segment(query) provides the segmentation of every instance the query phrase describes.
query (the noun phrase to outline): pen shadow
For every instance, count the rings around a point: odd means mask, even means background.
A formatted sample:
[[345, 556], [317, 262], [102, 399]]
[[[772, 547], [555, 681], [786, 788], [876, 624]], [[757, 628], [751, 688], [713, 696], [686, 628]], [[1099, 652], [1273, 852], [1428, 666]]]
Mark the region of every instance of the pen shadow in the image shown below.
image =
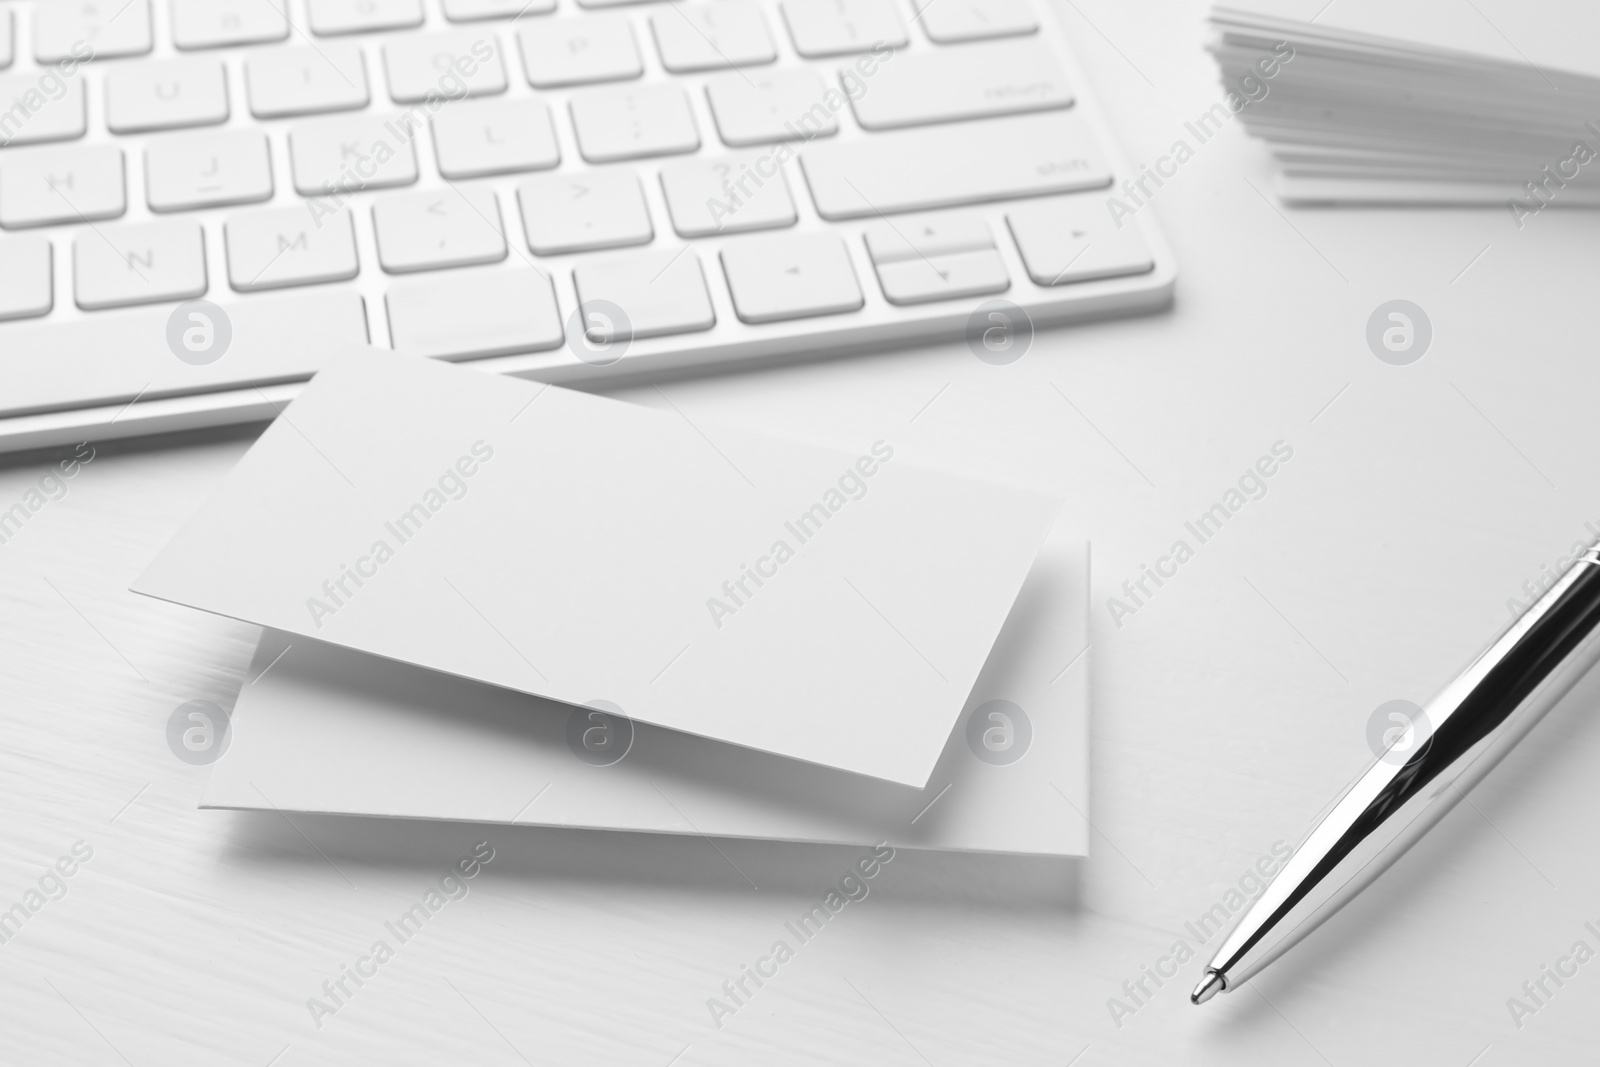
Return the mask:
[[[1372, 885], [1272, 965], [1255, 983], [1270, 981], [1272, 990], [1301, 990], [1332, 970], [1349, 968], [1350, 961], [1374, 956], [1374, 946], [1390, 941], [1427, 906], [1422, 899], [1459, 874], [1447, 863], [1427, 862], [1428, 854], [1461, 855], [1484, 846], [1505, 850], [1511, 861], [1527, 867], [1537, 859], [1509, 854], [1518, 846], [1503, 833], [1512, 808], [1539, 806], [1548, 797], [1552, 784], [1575, 780], [1600, 748], [1600, 672], [1599, 668], [1586, 675], [1467, 797], [1475, 803], [1458, 803], [1422, 841], [1403, 856]], [[1231, 1023], [1271, 1023], [1279, 1018], [1277, 1011], [1261, 997], [1250, 997], [1232, 1014]], [[1543, 884], [1547, 874], [1535, 867], [1527, 871], [1529, 879]]]
[[[587, 890], [646, 894], [746, 896], [753, 891], [808, 898], [835, 882], [872, 849], [867, 847], [673, 834], [301, 813], [231, 811], [225, 861], [243, 869], [334, 866], [359, 888], [364, 875], [414, 874], [425, 881], [470, 852], [475, 842], [488, 839], [494, 849], [493, 878], [515, 882], [526, 889], [567, 895]], [[1081, 858], [969, 853], [898, 848], [874, 884], [885, 896], [924, 906], [982, 907], [1070, 914], [1079, 911]]]

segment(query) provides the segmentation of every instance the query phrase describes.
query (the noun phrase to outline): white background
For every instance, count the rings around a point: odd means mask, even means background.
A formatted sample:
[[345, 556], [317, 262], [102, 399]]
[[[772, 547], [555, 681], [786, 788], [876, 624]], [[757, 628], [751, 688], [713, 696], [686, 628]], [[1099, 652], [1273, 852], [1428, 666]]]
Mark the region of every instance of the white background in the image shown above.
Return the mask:
[[[769, 1064], [820, 1060], [877, 1064], [1542, 1064], [1592, 1059], [1600, 1006], [1600, 959], [1589, 963], [1518, 1029], [1505, 1000], [1600, 924], [1598, 677], [1582, 685], [1488, 781], [1376, 887], [1253, 985], [1196, 1010], [1185, 1002], [1199, 959], [1118, 1027], [1106, 1005], [1279, 838], [1292, 842], [1368, 759], [1366, 720], [1387, 699], [1424, 700], [1508, 620], [1507, 600], [1600, 520], [1593, 395], [1600, 383], [1593, 338], [1600, 216], [1547, 210], [1518, 231], [1506, 210], [1279, 210], [1264, 150], [1233, 127], [1203, 146], [1152, 202], [1181, 265], [1177, 305], [1169, 314], [1045, 333], [1020, 363], [993, 368], [957, 345], [669, 384], [661, 390], [687, 415], [851, 449], [885, 437], [911, 461], [1063, 494], [1095, 551], [1092, 857], [1079, 863], [902, 854], [719, 1031], [705, 1004], [848, 868], [857, 849], [196, 811], [202, 775], [166, 749], [166, 718], [187, 699], [229, 702], [244, 678], [254, 630], [132, 596], [125, 587], [248, 445], [244, 438], [103, 453], [0, 551], [1, 910], [81, 838], [95, 855], [0, 953], [0, 1059], [23, 1064]], [[1204, 4], [1074, 0], [1061, 16], [1132, 163], [1154, 161], [1219, 94], [1214, 66], [1202, 50]], [[485, 835], [498, 858], [318, 1030], [304, 1003]], [[1136, 615], [1115, 628], [1103, 604], [1280, 439], [1295, 458]], [[1395, 297], [1416, 301], [1433, 320], [1432, 349], [1407, 368], [1380, 363], [1363, 340], [1371, 310]], [[43, 467], [0, 469], [0, 508], [18, 500]], [[644, 387], [618, 395], [664, 408], [663, 395]]]

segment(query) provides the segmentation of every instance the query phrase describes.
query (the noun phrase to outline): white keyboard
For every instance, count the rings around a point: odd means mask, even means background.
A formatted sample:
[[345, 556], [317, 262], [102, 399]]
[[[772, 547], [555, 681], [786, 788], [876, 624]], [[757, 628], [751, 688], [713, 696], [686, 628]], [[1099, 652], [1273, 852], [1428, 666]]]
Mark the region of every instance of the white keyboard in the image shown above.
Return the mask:
[[1154, 310], [1170, 302], [1175, 265], [1147, 213], [1113, 222], [1106, 199], [1126, 175], [1044, 0], [886, 0], [713, 0], [625, 5], [606, 0], [0, 0], [0, 451], [271, 418], [330, 354], [355, 342], [379, 345], [554, 382], [583, 383], [716, 363], [797, 358], [984, 333], [994, 301], [1007, 301], [1037, 324]]

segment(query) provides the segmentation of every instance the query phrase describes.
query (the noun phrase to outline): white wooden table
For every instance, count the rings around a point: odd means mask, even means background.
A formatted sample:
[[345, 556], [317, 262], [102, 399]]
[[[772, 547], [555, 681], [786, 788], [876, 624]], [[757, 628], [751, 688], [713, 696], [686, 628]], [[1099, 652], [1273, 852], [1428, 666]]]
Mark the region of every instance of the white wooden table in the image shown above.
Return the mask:
[[[959, 345], [669, 384], [662, 391], [691, 415], [843, 446], [887, 436], [914, 461], [1060, 492], [1095, 549], [1093, 856], [1056, 863], [900, 853], [853, 903], [717, 1027], [707, 1006], [858, 858], [855, 849], [195, 810], [204, 770], [176, 760], [163, 735], [171, 711], [191, 698], [228, 704], [243, 678], [254, 630], [131, 596], [126, 584], [248, 446], [238, 437], [101, 453], [0, 549], [0, 909], [53, 893], [0, 948], [0, 1060], [8, 1064], [785, 1064], [1535, 1064], [1592, 1062], [1600, 1016], [1600, 961], [1587, 961], [1518, 1019], [1506, 1003], [1583, 941], [1600, 952], [1600, 795], [1600, 678], [1584, 683], [1478, 791], [1374, 889], [1252, 986], [1196, 1010], [1185, 1002], [1203, 959], [1157, 986], [1144, 967], [1170, 969], [1173, 946], [1279, 841], [1292, 842], [1368, 759], [1367, 719], [1387, 699], [1424, 700], [1509, 618], [1508, 600], [1600, 521], [1593, 395], [1600, 214], [1544, 212], [1518, 232], [1505, 211], [1283, 211], [1261, 195], [1271, 182], [1264, 152], [1234, 127], [1201, 147], [1151, 203], [1180, 256], [1180, 293], [1173, 313], [1041, 334], [1020, 363], [990, 367]], [[1197, 0], [1155, 6], [1073, 0], [1063, 16], [1134, 161], [1155, 159], [1219, 95]], [[462, 899], [449, 902], [316, 1025], [307, 1006], [484, 837], [496, 854]], [[1363, 339], [1368, 315], [1395, 297], [1425, 308], [1435, 334], [1425, 358], [1407, 367], [1379, 362]], [[1185, 530], [1280, 440], [1294, 456], [1205, 544]], [[1195, 553], [1118, 626], [1104, 603], [1183, 538]], [[0, 468], [0, 509], [20, 500], [46, 469], [34, 462]], [[93, 854], [59, 881], [45, 872], [79, 842]], [[653, 388], [618, 395], [664, 406]]]

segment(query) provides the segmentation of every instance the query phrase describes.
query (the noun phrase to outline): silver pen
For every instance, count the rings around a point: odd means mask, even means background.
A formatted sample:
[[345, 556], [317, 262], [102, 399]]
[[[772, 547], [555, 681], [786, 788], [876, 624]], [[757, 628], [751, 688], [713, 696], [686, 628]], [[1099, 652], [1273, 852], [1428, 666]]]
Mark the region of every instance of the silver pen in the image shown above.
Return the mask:
[[1316, 928], [1375, 879], [1419, 839], [1516, 745], [1600, 656], [1600, 545], [1592, 546], [1542, 596], [1424, 708], [1418, 724], [1401, 737], [1343, 795], [1224, 939], [1190, 998], [1197, 1005], [1224, 991], [1232, 992]]

